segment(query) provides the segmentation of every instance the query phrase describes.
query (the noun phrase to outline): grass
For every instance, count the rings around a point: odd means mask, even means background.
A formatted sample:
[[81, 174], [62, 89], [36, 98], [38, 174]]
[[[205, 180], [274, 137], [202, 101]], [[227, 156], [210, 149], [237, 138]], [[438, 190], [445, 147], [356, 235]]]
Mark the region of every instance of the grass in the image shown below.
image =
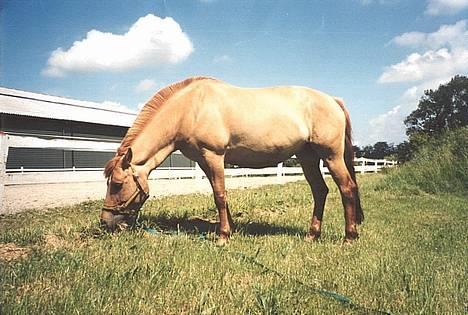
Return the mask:
[[[312, 204], [309, 189], [305, 182], [229, 192], [230, 207], [238, 229], [228, 246], [221, 249], [214, 244], [214, 224], [199, 219], [216, 219], [212, 196], [200, 195], [177, 196], [148, 201], [141, 217], [141, 226], [158, 232], [149, 234], [142, 228], [114, 235], [102, 233], [98, 228], [98, 214], [102, 202], [89, 202], [67, 208], [39, 209], [19, 214], [0, 217], [0, 245], [5, 249], [0, 260], [0, 314], [286, 314], [361, 314], [379, 310], [395, 314], [466, 314], [468, 305], [467, 282], [467, 246], [468, 198], [454, 194], [416, 194], [381, 188], [382, 174], [359, 177], [366, 221], [360, 228], [361, 238], [351, 246], [342, 246], [344, 223], [342, 205], [335, 185], [329, 182], [331, 190], [327, 203], [321, 242], [309, 243], [302, 241], [310, 219]], [[348, 297], [364, 308], [353, 308], [329, 296], [318, 293], [317, 289], [332, 291]]]
[[421, 192], [434, 194], [441, 193], [450, 193], [466, 195], [468, 191], [468, 127], [465, 127], [447, 132], [442, 135], [429, 139], [425, 144], [420, 146], [414, 158], [405, 164], [405, 166], [392, 171], [387, 178], [378, 185], [385, 190], [404, 191], [416, 194]]

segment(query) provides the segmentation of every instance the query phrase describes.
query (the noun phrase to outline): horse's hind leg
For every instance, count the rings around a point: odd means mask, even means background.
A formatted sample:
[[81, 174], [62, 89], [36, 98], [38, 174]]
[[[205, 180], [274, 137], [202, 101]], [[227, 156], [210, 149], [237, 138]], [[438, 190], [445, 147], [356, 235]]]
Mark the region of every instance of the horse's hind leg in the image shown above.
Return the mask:
[[318, 156], [314, 151], [311, 150], [305, 153], [297, 155], [303, 170], [306, 179], [311, 189], [314, 201], [314, 206], [313, 213], [308, 233], [306, 235], [305, 240], [310, 241], [319, 239], [321, 232], [321, 227], [326, 199], [328, 192], [328, 188], [321, 173], [319, 164], [320, 160]]
[[332, 176], [340, 191], [344, 208], [345, 224], [345, 241], [351, 241], [359, 237], [356, 226], [356, 219], [357, 185], [353, 180], [345, 164], [342, 153], [332, 155], [326, 159], [328, 168]]
[[199, 162], [200, 166], [207, 176], [209, 180], [213, 190], [215, 203], [218, 210], [220, 225], [219, 229], [220, 237], [217, 244], [221, 245], [226, 244], [231, 234], [232, 219], [228, 209], [227, 196], [225, 188], [224, 163], [224, 155], [220, 155], [206, 150], [203, 160]]

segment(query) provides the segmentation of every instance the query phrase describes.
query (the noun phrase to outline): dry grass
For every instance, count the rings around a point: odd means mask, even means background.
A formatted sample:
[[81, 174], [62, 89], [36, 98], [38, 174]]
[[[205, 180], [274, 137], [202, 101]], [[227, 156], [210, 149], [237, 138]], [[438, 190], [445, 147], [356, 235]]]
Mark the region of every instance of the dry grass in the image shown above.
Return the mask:
[[5, 244], [0, 244], [0, 260], [2, 260], [6, 262], [11, 262], [16, 260], [23, 259], [27, 257], [31, 250], [30, 248], [24, 247], [20, 247], [13, 243], [9, 243]]

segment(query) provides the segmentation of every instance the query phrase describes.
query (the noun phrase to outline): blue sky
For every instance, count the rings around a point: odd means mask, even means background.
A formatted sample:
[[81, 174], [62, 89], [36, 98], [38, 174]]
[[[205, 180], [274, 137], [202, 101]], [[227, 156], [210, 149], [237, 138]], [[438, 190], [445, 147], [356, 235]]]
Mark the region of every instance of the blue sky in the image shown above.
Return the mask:
[[12, 1], [0, 1], [0, 86], [97, 102], [107, 106], [123, 106], [136, 109], [161, 87], [189, 76], [198, 75], [212, 76], [240, 86], [256, 87], [276, 85], [299, 85], [312, 87], [343, 98], [351, 114], [356, 142], [361, 145], [383, 141], [398, 143], [404, 139], [403, 119], [416, 108], [418, 100], [425, 89], [434, 88], [456, 74], [468, 75], [468, 0], [337, 0], [325, 1], [303, 0], [278, 1], [268, 0], [235, 1], [221, 0], [161, 0], [143, 1], [32, 0]]

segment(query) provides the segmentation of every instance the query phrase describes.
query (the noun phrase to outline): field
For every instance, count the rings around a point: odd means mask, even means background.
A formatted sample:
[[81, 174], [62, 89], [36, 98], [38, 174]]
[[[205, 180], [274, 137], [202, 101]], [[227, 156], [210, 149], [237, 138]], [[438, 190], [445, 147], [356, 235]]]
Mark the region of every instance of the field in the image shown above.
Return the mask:
[[139, 227], [132, 231], [112, 235], [99, 231], [97, 218], [102, 202], [91, 202], [69, 207], [33, 210], [20, 214], [0, 217], [0, 314], [364, 314], [386, 313], [397, 314], [465, 314], [468, 310], [467, 274], [468, 260], [468, 198], [460, 194], [446, 193], [430, 194], [418, 191], [387, 189], [380, 184], [385, 175], [367, 175], [359, 178], [366, 221], [360, 228], [361, 238], [352, 245], [342, 245], [344, 223], [342, 206], [336, 186], [329, 181], [330, 192], [326, 207], [321, 242], [308, 243], [302, 240], [310, 219], [312, 202], [308, 186], [302, 182], [229, 192], [230, 206], [237, 228], [228, 246], [219, 248], [213, 243], [216, 214], [211, 196], [199, 194], [169, 197], [150, 201], [145, 205]]

